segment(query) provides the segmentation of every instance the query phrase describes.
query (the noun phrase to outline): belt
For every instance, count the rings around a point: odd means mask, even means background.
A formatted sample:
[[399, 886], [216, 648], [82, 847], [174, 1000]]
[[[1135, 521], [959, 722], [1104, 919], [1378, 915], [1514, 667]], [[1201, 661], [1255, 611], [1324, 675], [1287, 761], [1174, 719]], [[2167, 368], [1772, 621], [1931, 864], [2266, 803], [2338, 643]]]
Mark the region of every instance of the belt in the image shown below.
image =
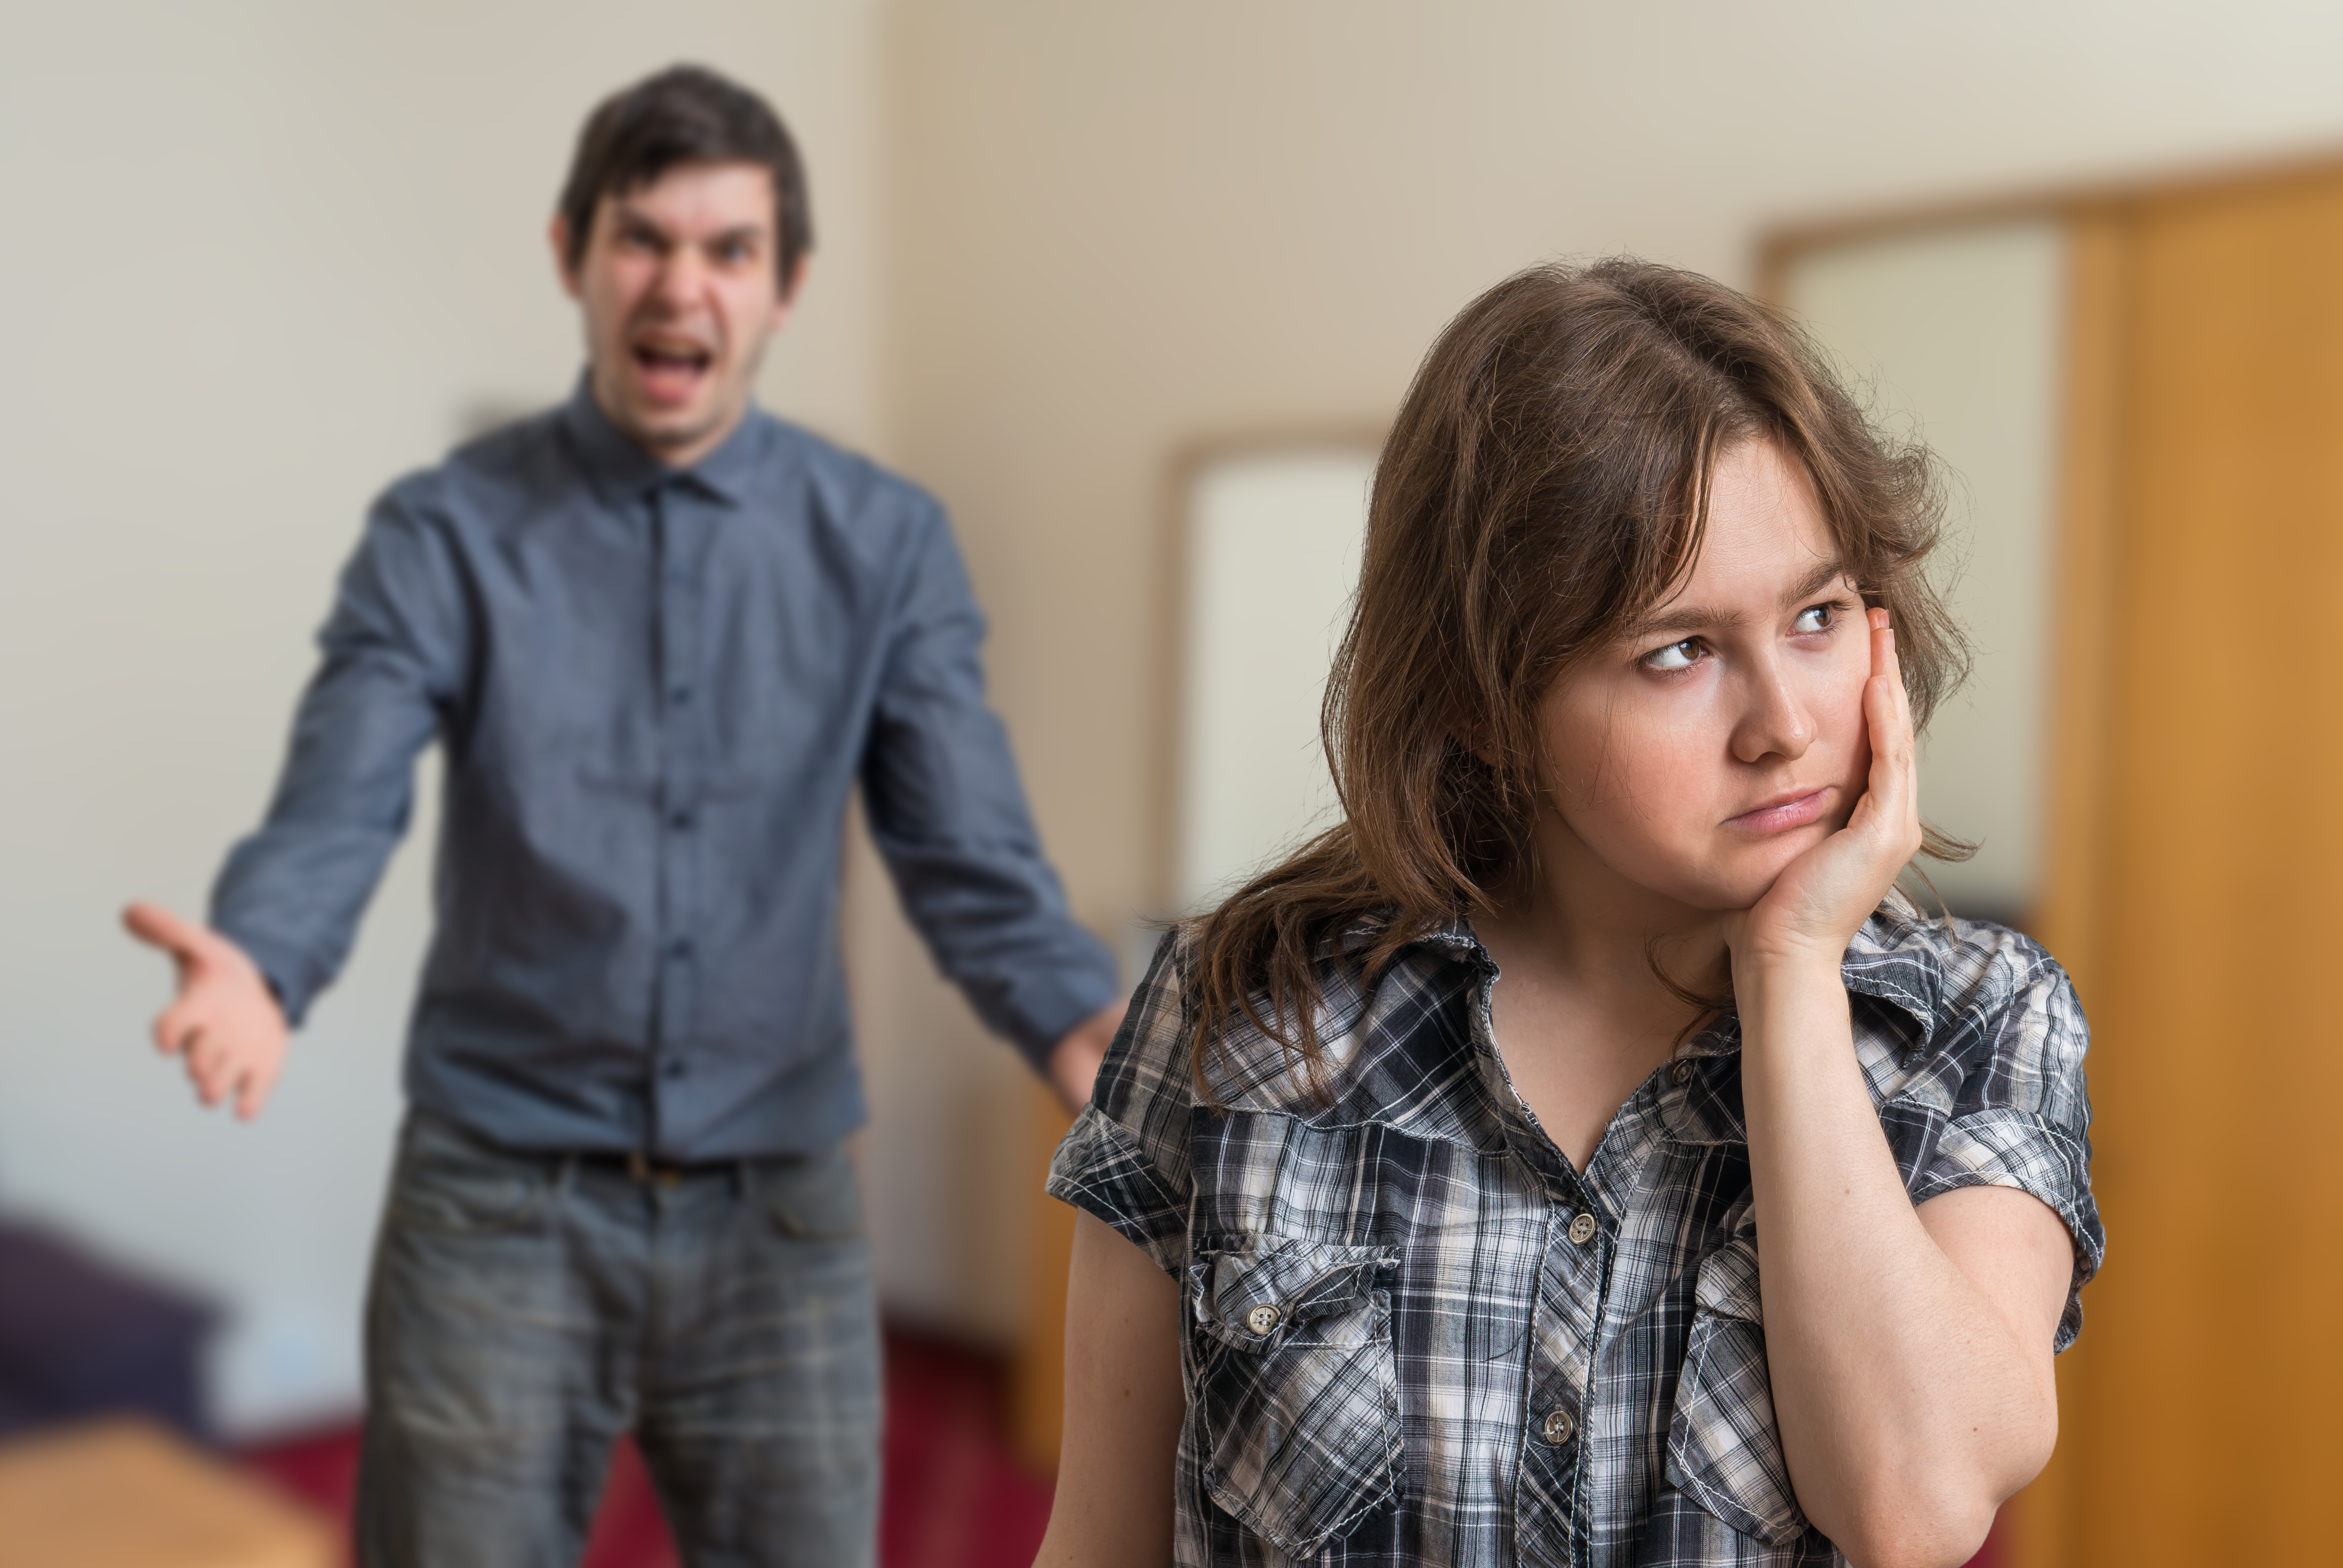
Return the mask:
[[737, 1160], [678, 1164], [659, 1162], [639, 1148], [624, 1153], [589, 1153], [577, 1156], [580, 1163], [595, 1168], [620, 1171], [638, 1183], [670, 1188], [694, 1178], [715, 1175], [737, 1176], [743, 1163]]

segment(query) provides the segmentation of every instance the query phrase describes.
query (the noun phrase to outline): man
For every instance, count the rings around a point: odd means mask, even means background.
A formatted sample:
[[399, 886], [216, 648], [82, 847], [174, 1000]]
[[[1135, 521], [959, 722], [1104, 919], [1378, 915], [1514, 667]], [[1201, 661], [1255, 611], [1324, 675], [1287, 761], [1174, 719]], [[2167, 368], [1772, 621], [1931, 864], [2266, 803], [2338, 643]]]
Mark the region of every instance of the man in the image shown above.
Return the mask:
[[434, 938], [410, 1030], [405, 1123], [369, 1290], [360, 1555], [367, 1564], [516, 1565], [576, 1562], [615, 1438], [634, 1430], [689, 1563], [856, 1563], [872, 1553], [878, 1412], [875, 1312], [844, 1137], [864, 1116], [835, 943], [841, 819], [853, 784], [910, 914], [980, 1014], [1081, 1102], [1120, 1011], [1108, 953], [1072, 921], [1036, 840], [1003, 733], [981, 699], [978, 615], [941, 511], [908, 483], [750, 407], [764, 345], [789, 319], [811, 237], [804, 181], [788, 134], [762, 100], [706, 70], [677, 67], [600, 105], [583, 131], [550, 238], [565, 286], [582, 308], [589, 367], [567, 406], [478, 441], [385, 493], [345, 574], [267, 821], [230, 855], [206, 929], [140, 904], [126, 920], [178, 963], [179, 993], [155, 1026], [161, 1049], [181, 1054], [204, 1101], [260, 1111], [302, 1012], [343, 961], [364, 904], [407, 819], [414, 755], [436, 735], [447, 759]]

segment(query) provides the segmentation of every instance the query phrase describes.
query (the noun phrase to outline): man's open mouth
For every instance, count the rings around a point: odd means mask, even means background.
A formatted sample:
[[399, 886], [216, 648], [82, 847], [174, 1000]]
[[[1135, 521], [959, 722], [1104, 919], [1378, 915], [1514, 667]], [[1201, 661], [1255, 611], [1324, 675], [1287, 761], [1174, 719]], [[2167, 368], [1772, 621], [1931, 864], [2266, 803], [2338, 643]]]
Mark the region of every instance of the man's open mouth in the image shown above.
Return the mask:
[[646, 390], [659, 402], [687, 401], [698, 389], [715, 361], [711, 349], [686, 341], [653, 338], [635, 341], [630, 347], [632, 357]]

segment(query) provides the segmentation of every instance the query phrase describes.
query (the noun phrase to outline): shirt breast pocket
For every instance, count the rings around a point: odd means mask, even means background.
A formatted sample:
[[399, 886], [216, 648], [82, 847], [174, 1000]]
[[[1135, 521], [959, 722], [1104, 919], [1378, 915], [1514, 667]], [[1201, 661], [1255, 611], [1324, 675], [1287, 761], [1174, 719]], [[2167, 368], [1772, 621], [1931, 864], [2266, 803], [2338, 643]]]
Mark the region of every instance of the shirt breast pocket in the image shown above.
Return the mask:
[[1771, 1397], [1754, 1238], [1731, 1241], [1703, 1261], [1695, 1284], [1696, 1309], [1670, 1426], [1666, 1475], [1668, 1482], [1694, 1503], [1736, 1531], [1778, 1548], [1793, 1543], [1808, 1529], [1790, 1483]]
[[1256, 1236], [1235, 1250], [1200, 1252], [1189, 1270], [1189, 1300], [1193, 1317], [1188, 1436], [1211, 1497], [1229, 1514], [1288, 1554], [1305, 1558], [1397, 1498], [1402, 1447], [1387, 1282], [1397, 1267], [1396, 1249]]

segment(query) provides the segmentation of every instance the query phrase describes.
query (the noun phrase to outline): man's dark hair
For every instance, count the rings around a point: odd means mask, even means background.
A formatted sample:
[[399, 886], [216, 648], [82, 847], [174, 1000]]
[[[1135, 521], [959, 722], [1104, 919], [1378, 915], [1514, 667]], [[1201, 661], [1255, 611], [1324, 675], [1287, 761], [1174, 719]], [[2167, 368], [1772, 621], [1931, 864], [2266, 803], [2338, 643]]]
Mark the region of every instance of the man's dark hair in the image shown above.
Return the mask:
[[812, 248], [812, 230], [805, 176], [794, 143], [779, 116], [760, 95], [705, 67], [679, 64], [610, 95], [596, 107], [583, 126], [558, 205], [568, 226], [567, 261], [573, 270], [582, 263], [600, 199], [652, 183], [676, 165], [735, 162], [757, 164], [769, 172], [775, 197], [777, 267], [781, 287], [788, 290], [799, 258]]

